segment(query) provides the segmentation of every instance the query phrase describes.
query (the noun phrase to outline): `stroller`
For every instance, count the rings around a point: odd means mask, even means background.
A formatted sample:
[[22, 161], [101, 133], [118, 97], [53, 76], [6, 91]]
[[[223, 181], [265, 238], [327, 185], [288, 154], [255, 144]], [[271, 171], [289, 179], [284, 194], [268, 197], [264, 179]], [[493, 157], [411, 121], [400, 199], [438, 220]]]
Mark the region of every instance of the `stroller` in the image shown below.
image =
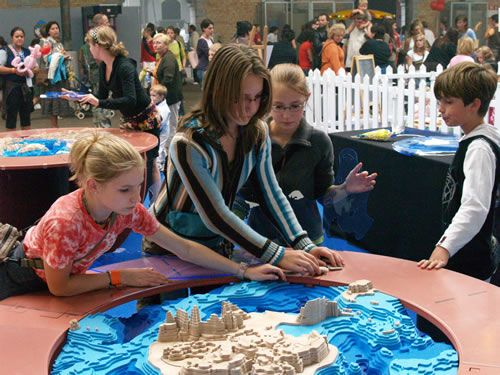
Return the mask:
[[[81, 104], [77, 101], [69, 101], [70, 106], [74, 112], [74, 114], [79, 120], [83, 120], [86, 116], [91, 110], [91, 106], [88, 104]], [[87, 85], [85, 84], [74, 75], [70, 80], [70, 85], [71, 89], [83, 94], [92, 93], [92, 89]]]
[[[109, 110], [98, 108], [93, 108], [88, 104], [81, 104], [77, 101], [71, 101], [70, 105], [73, 110], [75, 115], [79, 120], [83, 120], [90, 113], [92, 114], [93, 118], [94, 125], [97, 127], [106, 128], [111, 127], [110, 119], [114, 117], [115, 113], [113, 110]], [[72, 77], [71, 85], [74, 90], [79, 92], [83, 94], [93, 93], [93, 91], [90, 83], [85, 83], [79, 79], [75, 76], [76, 77]]]

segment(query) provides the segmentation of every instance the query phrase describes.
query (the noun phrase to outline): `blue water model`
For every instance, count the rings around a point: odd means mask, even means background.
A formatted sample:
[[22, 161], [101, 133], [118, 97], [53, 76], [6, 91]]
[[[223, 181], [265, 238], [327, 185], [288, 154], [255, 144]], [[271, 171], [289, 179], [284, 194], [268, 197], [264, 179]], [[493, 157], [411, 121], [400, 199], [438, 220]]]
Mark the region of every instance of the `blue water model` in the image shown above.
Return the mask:
[[36, 138], [23, 138], [21, 139], [17, 139], [6, 145], [0, 155], [4, 157], [21, 157], [44, 156], [48, 156], [62, 154], [67, 154], [70, 150], [70, 146], [66, 140], [58, 139]]
[[327, 317], [313, 324], [281, 324], [275, 328], [289, 335], [298, 336], [310, 334], [313, 330], [326, 338], [328, 342], [340, 351], [334, 362], [316, 371], [316, 374], [368, 374], [372, 375], [393, 374], [457, 374], [458, 356], [454, 348], [446, 344], [433, 342], [431, 338], [420, 333], [398, 299], [375, 290], [350, 297], [351, 287], [307, 287], [299, 284], [246, 282], [224, 286], [207, 293], [171, 301], [165, 301], [163, 305], [149, 306], [125, 315], [122, 309], [117, 308], [81, 319], [78, 329], [68, 331], [67, 342], [53, 365], [52, 374], [161, 374], [159, 370], [148, 361], [149, 348], [158, 338], [159, 327], [164, 323], [168, 312], [174, 315], [180, 308], [190, 315], [196, 305], [201, 320], [205, 321], [213, 314], [221, 315], [221, 303], [227, 300], [247, 313], [270, 311], [298, 314], [307, 302], [318, 298], [332, 301], [344, 313], [334, 317]]

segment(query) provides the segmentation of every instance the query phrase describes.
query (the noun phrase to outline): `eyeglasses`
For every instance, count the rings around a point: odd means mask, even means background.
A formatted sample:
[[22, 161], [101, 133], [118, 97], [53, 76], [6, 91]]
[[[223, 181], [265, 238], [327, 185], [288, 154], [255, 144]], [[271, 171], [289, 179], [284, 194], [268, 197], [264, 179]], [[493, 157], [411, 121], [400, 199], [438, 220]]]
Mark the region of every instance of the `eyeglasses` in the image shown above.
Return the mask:
[[294, 112], [298, 112], [303, 111], [304, 107], [305, 107], [306, 103], [302, 103], [298, 104], [293, 104], [289, 106], [284, 106], [279, 104], [277, 105], [272, 105], [272, 107], [271, 107], [273, 111], [284, 113], [285, 111]]

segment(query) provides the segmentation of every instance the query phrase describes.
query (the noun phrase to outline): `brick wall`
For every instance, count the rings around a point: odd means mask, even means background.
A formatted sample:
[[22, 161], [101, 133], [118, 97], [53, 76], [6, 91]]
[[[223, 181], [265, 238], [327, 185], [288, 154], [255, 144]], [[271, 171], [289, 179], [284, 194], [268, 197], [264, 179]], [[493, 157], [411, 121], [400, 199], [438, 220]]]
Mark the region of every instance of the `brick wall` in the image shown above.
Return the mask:
[[[414, 10], [415, 18], [417, 18], [428, 23], [429, 29], [433, 31], [436, 36], [437, 34], [437, 30], [439, 19], [444, 12], [439, 12], [431, 9], [430, 6], [431, 0], [420, 0], [415, 2], [414, 3]], [[409, 25], [412, 20], [408, 20], [407, 24]]]
[[244, 20], [254, 23], [259, 17], [257, 14], [258, 4], [262, 4], [260, 0], [197, 0], [193, 2], [195, 7], [197, 18], [197, 28], [199, 29], [200, 22], [204, 18], [208, 18], [214, 22], [216, 37], [220, 37], [221, 41], [225, 43], [229, 42], [235, 33], [237, 21]]

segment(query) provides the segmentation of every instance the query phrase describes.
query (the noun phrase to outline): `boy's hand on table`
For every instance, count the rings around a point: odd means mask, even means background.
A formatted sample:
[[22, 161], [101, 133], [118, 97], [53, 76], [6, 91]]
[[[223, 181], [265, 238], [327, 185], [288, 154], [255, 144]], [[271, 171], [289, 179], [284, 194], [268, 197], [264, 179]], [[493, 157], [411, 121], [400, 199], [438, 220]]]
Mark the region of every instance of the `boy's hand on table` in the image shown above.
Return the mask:
[[436, 246], [429, 259], [424, 259], [418, 262], [418, 266], [423, 269], [427, 269], [429, 270], [434, 269], [438, 269], [442, 268], [446, 266], [449, 260], [450, 256], [448, 250], [440, 246]]

